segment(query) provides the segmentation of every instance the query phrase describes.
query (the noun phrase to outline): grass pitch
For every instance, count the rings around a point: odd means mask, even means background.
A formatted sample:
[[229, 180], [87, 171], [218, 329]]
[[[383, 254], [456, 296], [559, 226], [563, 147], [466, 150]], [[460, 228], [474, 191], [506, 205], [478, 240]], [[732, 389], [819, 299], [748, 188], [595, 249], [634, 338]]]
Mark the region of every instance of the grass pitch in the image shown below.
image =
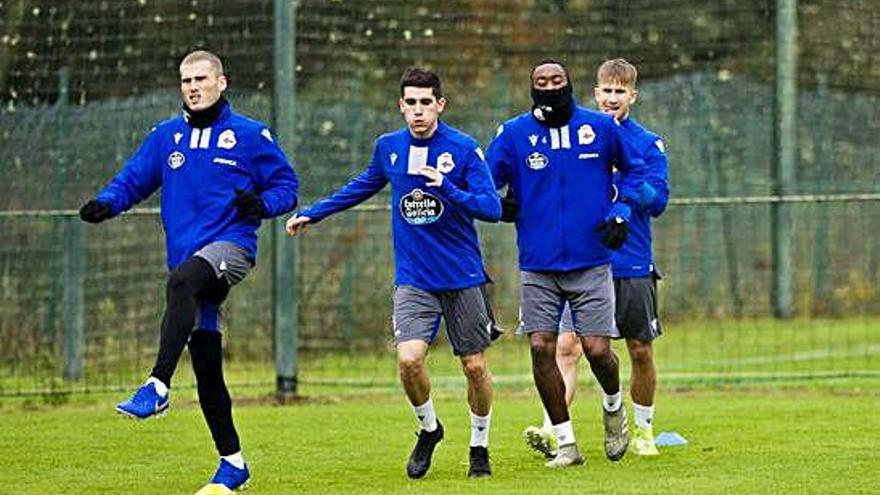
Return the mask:
[[[444, 390], [434, 399], [448, 434], [436, 452], [432, 468], [424, 480], [409, 481], [403, 468], [415, 438], [416, 424], [402, 392], [308, 402], [282, 407], [256, 402], [236, 404], [235, 416], [252, 474], [249, 494], [523, 494], [613, 493], [617, 494], [798, 493], [875, 493], [879, 485], [880, 393], [877, 389], [829, 386], [773, 389], [766, 387], [659, 391], [656, 431], [677, 431], [691, 441], [687, 446], [663, 448], [658, 458], [626, 457], [617, 465], [604, 459], [601, 442], [601, 407], [595, 390], [585, 391], [577, 398], [573, 414], [578, 441], [588, 460], [585, 466], [553, 471], [543, 468], [543, 460], [527, 449], [520, 435], [525, 427], [541, 418], [535, 391], [500, 389], [495, 401], [490, 447], [495, 475], [489, 480], [466, 479], [469, 426], [463, 390]], [[184, 393], [172, 398], [172, 409], [166, 417], [137, 424], [111, 412], [118, 396], [97, 397], [94, 404], [56, 409], [9, 407], [0, 412], [0, 492], [20, 495], [59, 493], [117, 494], [192, 494], [212, 475], [217, 459], [199, 409]]]

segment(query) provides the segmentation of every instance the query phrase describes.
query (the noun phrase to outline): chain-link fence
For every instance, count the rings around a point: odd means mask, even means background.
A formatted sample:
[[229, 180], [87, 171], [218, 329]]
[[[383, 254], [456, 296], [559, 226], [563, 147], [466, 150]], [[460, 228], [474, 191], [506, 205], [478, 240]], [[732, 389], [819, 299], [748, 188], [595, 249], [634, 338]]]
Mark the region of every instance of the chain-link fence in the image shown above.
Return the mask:
[[[879, 258], [874, 248], [880, 223], [876, 135], [880, 129], [880, 51], [874, 33], [880, 25], [880, 6], [873, 2], [802, 1], [797, 3], [798, 65], [795, 177], [781, 198], [774, 170], [775, 78], [776, 2], [533, 0], [529, 1], [296, 1], [295, 30], [276, 43], [273, 0], [176, 2], [145, 0], [91, 2], [16, 0], [0, 2], [4, 22], [0, 39], [0, 160], [7, 180], [0, 182], [0, 395], [127, 388], [142, 378], [155, 357], [165, 275], [162, 230], [156, 214], [146, 211], [96, 226], [81, 225], [72, 213], [114, 174], [153, 124], [179, 111], [176, 65], [190, 47], [205, 46], [222, 55], [230, 80], [229, 99], [237, 110], [270, 123], [279, 110], [273, 106], [273, 50], [293, 50], [297, 81], [292, 96], [296, 131], [280, 140], [297, 165], [304, 205], [334, 190], [365, 166], [375, 136], [403, 125], [396, 108], [397, 78], [407, 65], [427, 65], [441, 74], [450, 103], [443, 118], [488, 144], [498, 123], [529, 107], [528, 70], [535, 61], [551, 55], [569, 63], [579, 101], [589, 107], [595, 69], [604, 58], [624, 56], [640, 67], [640, 94], [634, 116], [666, 138], [674, 203], [656, 226], [656, 255], [666, 277], [661, 290], [661, 310], [668, 331], [657, 350], [662, 371], [722, 379], [758, 373], [768, 376], [878, 373]], [[332, 218], [296, 241], [300, 381], [304, 384], [393, 383], [395, 371], [388, 342], [393, 271], [386, 192], [362, 209]], [[273, 383], [273, 245], [264, 226], [258, 268], [232, 295], [226, 307], [228, 372], [233, 383]], [[513, 231], [508, 225], [481, 225], [486, 266], [497, 282], [491, 291], [504, 327], [516, 327], [518, 275]], [[793, 320], [773, 321], [773, 209], [784, 201], [789, 226]], [[526, 344], [506, 336], [492, 357], [496, 377], [528, 379]], [[158, 194], [141, 206], [156, 207]]]

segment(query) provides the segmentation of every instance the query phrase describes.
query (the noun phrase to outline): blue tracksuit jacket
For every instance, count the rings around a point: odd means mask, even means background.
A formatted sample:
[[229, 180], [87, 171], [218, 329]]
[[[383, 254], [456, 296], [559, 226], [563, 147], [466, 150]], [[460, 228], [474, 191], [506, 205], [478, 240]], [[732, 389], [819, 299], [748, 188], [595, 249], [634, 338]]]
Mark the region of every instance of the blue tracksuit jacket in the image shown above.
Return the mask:
[[[500, 218], [500, 201], [485, 162], [482, 150], [474, 139], [441, 121], [434, 135], [427, 139], [415, 139], [406, 128], [380, 136], [376, 141], [373, 155], [367, 169], [335, 193], [300, 213], [315, 222], [364, 201], [382, 189], [387, 183], [391, 184], [391, 214], [396, 281], [396, 285], [411, 285], [427, 291], [454, 290], [483, 284], [487, 280], [473, 218], [494, 222]], [[426, 165], [439, 170], [445, 175], [441, 187], [427, 187], [427, 177], [415, 174], [419, 168]]]
[[256, 259], [258, 220], [246, 221], [239, 216], [233, 204], [236, 188], [254, 191], [262, 197], [266, 219], [291, 211], [297, 204], [298, 181], [293, 168], [265, 125], [235, 113], [228, 104], [210, 127], [203, 129], [192, 128], [181, 116], [159, 123], [112, 181], [97, 196], [97, 200], [110, 204], [114, 215], [121, 213], [146, 198], [162, 186], [161, 215], [166, 234], [167, 264], [170, 271], [207, 244], [217, 241], [230, 241], [244, 248]]
[[650, 187], [648, 195], [640, 194], [637, 205], [633, 207], [629, 228], [629, 234], [623, 246], [612, 254], [613, 277], [617, 278], [646, 277], [654, 270], [652, 250], [652, 233], [651, 218], [660, 216], [666, 208], [669, 199], [668, 168], [665, 147], [661, 138], [647, 129], [630, 117], [621, 122], [623, 139], [644, 159], [646, 166], [646, 182]]
[[609, 214], [612, 204], [613, 166], [621, 171], [619, 188], [622, 198], [635, 198], [645, 173], [644, 161], [634, 151], [622, 136], [620, 125], [611, 117], [599, 112], [577, 106], [567, 125], [557, 128], [542, 126], [528, 111], [502, 124], [488, 151], [488, 163], [497, 187], [512, 185], [519, 207], [516, 222], [520, 269], [528, 271], [547, 271], [556, 272], [584, 269], [610, 263], [612, 252], [601, 243], [602, 234], [596, 229]]

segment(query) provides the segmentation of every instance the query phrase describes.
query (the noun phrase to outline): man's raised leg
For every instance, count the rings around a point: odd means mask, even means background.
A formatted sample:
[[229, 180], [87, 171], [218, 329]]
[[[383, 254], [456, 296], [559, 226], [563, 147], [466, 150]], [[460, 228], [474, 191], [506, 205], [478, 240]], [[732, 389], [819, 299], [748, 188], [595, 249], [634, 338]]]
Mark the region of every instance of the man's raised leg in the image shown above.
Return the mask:
[[133, 394], [131, 398], [117, 405], [116, 410], [124, 415], [138, 419], [145, 419], [165, 411], [168, 406], [168, 391], [171, 385], [171, 380], [184, 348], [194, 327], [199, 303], [198, 296], [204, 292], [224, 292], [220, 300], [224, 298], [229, 289], [227, 282], [217, 276], [213, 268], [207, 260], [199, 257], [192, 257], [175, 269], [169, 276], [166, 288], [166, 307], [161, 326], [160, 343], [156, 361], [148, 381]]

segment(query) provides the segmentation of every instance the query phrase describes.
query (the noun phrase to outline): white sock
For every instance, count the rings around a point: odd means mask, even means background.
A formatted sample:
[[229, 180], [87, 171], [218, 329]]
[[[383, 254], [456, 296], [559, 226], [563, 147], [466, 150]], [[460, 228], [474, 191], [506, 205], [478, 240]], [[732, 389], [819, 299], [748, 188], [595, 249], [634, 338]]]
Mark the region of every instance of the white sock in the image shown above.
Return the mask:
[[491, 416], [491, 411], [485, 416], [479, 416], [472, 411], [470, 412], [471, 422], [471, 435], [470, 446], [475, 447], [488, 447], [488, 440]]
[[425, 403], [419, 406], [413, 406], [413, 409], [416, 415], [422, 429], [431, 432], [437, 429], [437, 419], [432, 400], [429, 398]]
[[158, 394], [163, 397], [167, 396], [168, 392], [168, 386], [156, 377], [150, 376], [146, 382], [146, 384], [153, 383]]
[[654, 406], [644, 406], [633, 402], [634, 420], [637, 427], [645, 429], [651, 429], [653, 425]]
[[603, 406], [605, 410], [612, 413], [617, 411], [621, 407], [622, 403], [622, 395], [621, 391], [611, 395], [607, 394], [603, 390], [602, 394], [603, 398]]
[[558, 424], [552, 426], [554, 436], [557, 438], [558, 444], [560, 446], [570, 445], [575, 443], [575, 438], [571, 421], [571, 420]]
[[545, 408], [545, 410], [543, 410], [544, 418], [542, 429], [546, 431], [552, 431], [552, 426], [553, 428], [552, 422], [549, 416]]
[[221, 459], [224, 459], [238, 469], [243, 469], [245, 466], [245, 462], [240, 451], [233, 454], [226, 456], [221, 456]]

